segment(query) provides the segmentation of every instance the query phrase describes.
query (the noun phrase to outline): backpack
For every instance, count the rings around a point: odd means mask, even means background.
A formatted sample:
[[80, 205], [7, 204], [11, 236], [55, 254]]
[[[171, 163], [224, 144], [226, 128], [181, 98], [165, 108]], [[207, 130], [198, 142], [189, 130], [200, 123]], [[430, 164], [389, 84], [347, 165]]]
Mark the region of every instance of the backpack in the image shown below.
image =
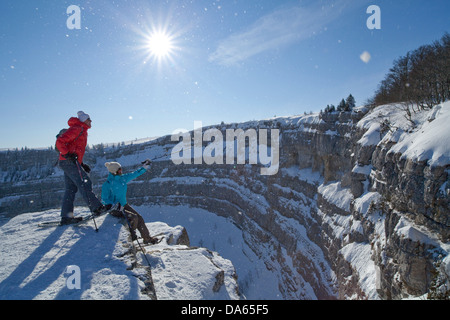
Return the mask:
[[[68, 128], [64, 128], [59, 131], [60, 132], [56, 135], [56, 139], [57, 141], [59, 137], [63, 135], [67, 130], [68, 132]], [[84, 130], [84, 128], [82, 128], [79, 135], [77, 137], [74, 141], [74, 142], [80, 137]], [[61, 153], [60, 152], [57, 147], [55, 141], [55, 150], [57, 153]]]

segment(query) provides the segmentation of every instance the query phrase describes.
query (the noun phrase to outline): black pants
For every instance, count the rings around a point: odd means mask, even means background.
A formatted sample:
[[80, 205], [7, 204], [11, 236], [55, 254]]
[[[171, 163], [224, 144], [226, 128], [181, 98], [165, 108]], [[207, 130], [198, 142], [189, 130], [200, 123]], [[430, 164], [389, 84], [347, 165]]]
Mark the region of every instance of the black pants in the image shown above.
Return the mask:
[[136, 239], [136, 235], [135, 230], [138, 229], [142, 237], [145, 241], [151, 238], [149, 231], [145, 224], [145, 222], [141, 215], [130, 206], [131, 205], [126, 204], [122, 209], [120, 204], [118, 210], [115, 210], [110, 213], [112, 215], [119, 218], [125, 218], [131, 229], [132, 238]]
[[73, 216], [75, 195], [79, 191], [90, 210], [94, 211], [103, 205], [102, 204], [95, 195], [92, 190], [92, 183], [88, 175], [78, 162], [70, 160], [59, 160], [59, 167], [64, 171], [65, 187], [65, 191], [61, 211], [61, 217], [69, 217]]

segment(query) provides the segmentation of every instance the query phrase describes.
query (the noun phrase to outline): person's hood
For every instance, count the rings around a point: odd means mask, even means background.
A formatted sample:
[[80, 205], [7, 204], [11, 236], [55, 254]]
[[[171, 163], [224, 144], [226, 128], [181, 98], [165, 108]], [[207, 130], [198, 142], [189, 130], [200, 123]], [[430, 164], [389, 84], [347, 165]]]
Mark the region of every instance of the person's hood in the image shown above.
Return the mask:
[[73, 117], [68, 120], [68, 124], [70, 127], [75, 126], [80, 126], [86, 128], [84, 129], [88, 129], [90, 128], [86, 123], [82, 122], [76, 117]]

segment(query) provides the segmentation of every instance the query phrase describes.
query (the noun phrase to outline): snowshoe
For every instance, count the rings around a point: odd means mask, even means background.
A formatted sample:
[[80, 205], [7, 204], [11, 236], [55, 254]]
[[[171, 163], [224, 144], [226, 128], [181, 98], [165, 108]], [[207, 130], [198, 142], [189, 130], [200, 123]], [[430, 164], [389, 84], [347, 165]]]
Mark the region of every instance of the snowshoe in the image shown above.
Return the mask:
[[74, 217], [63, 218], [62, 217], [60, 221], [56, 221], [44, 222], [38, 224], [39, 227], [50, 227], [54, 226], [75, 225], [81, 225], [95, 218], [103, 215], [117, 209], [118, 205], [117, 204], [113, 206], [109, 205], [100, 207], [101, 210], [97, 210], [96, 209], [97, 213], [93, 213], [87, 216], [82, 217], [78, 217], [72, 218]]
[[164, 237], [159, 238], [159, 239], [155, 237], [150, 237], [152, 238], [144, 239], [143, 242], [145, 245], [150, 245], [148, 244], [154, 245], [160, 243]]
[[62, 219], [61, 217], [60, 225], [65, 225], [76, 224], [82, 221], [84, 219], [81, 217], [63, 217]]

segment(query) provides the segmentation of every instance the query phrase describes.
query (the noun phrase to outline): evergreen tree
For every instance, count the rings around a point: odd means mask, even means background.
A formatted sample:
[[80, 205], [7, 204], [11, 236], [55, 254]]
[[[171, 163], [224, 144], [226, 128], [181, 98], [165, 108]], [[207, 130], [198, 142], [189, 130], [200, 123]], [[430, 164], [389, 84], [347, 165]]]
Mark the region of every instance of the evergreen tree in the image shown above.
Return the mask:
[[351, 93], [347, 98], [346, 101], [346, 108], [349, 109], [345, 111], [351, 111], [355, 108], [356, 104], [356, 102], [353, 96], [352, 95]]
[[346, 100], [342, 99], [337, 108], [337, 111], [340, 112], [341, 112], [345, 111], [346, 105], [345, 101]]
[[336, 111], [335, 107], [332, 103], [331, 105], [327, 105], [327, 107], [325, 109], [325, 113], [331, 113]]

